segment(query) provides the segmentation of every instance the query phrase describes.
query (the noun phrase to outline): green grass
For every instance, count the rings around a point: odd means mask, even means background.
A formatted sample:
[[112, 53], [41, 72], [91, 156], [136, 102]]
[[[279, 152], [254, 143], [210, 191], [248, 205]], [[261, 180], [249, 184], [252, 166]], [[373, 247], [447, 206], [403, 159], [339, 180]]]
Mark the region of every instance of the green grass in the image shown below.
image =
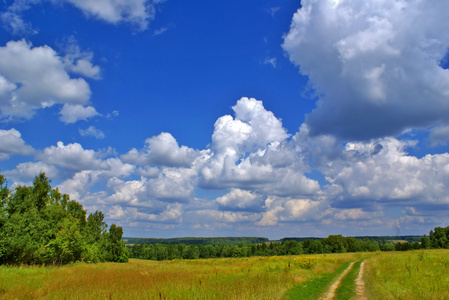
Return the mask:
[[348, 266], [350, 262], [345, 262], [340, 265], [335, 271], [336, 272], [322, 274], [305, 282], [302, 283], [287, 291], [284, 296], [284, 299], [293, 300], [301, 300], [316, 299], [325, 292], [334, 281]]
[[355, 281], [357, 278], [360, 268], [362, 261], [358, 261], [356, 262], [355, 262], [352, 268], [347, 274], [341, 281], [339, 288], [336, 290], [336, 294], [335, 299], [340, 300], [356, 299], [356, 285]]
[[367, 293], [370, 299], [405, 299], [409, 300], [420, 299], [449, 299], [449, 250], [421, 250], [404, 252], [380, 253], [365, 262], [365, 280]]

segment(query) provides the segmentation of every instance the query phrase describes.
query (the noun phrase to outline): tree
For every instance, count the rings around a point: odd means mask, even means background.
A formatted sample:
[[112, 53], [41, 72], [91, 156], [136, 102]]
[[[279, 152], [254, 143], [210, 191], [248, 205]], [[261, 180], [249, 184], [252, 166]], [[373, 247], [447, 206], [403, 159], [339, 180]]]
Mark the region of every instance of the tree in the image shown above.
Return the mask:
[[73, 200], [67, 195], [60, 193], [58, 189], [52, 189], [50, 180], [46, 177], [45, 173], [41, 173], [33, 180], [33, 187], [19, 186], [12, 191], [7, 190], [5, 178], [0, 174], [0, 263], [17, 264], [64, 264], [75, 261], [127, 261], [127, 250], [121, 241], [123, 229], [113, 224], [108, 232], [107, 225], [104, 221], [104, 214], [100, 211], [90, 214], [86, 221], [86, 212], [81, 204]]

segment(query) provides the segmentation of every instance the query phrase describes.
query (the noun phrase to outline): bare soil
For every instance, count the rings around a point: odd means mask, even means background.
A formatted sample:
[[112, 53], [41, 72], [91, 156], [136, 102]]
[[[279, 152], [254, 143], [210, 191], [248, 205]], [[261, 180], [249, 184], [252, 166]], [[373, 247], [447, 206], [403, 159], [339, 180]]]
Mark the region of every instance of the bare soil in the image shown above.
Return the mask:
[[318, 299], [323, 300], [330, 300], [335, 298], [335, 293], [339, 286], [341, 282], [341, 281], [351, 269], [354, 266], [352, 265], [356, 262], [352, 262], [348, 267], [338, 278], [331, 286], [327, 292], [321, 297]]
[[360, 266], [360, 268], [358, 276], [355, 282], [356, 284], [356, 290], [357, 300], [368, 300], [368, 299], [365, 295], [365, 283], [363, 279], [364, 269], [364, 265], [365, 261], [363, 261]]

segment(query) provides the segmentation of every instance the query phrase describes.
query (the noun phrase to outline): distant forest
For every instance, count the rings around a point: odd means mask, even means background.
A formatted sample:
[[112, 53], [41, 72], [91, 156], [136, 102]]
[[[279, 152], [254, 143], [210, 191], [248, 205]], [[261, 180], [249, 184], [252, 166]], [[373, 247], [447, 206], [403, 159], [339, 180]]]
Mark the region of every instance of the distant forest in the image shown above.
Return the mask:
[[174, 238], [126, 238], [126, 237], [122, 239], [126, 245], [145, 244], [175, 244], [196, 245], [200, 244], [205, 245], [210, 245], [219, 244], [223, 245], [256, 244], [267, 242], [269, 242], [269, 238], [259, 237], [196, 237]]
[[[222, 238], [187, 238], [165, 239], [127, 239], [130, 258], [157, 260], [188, 259], [232, 257], [267, 256], [331, 253], [389, 251], [401, 251], [438, 248], [449, 248], [449, 227], [443, 228], [437, 227], [427, 236], [392, 236], [344, 237], [340, 235], [331, 235], [326, 238], [285, 238], [279, 241], [269, 241], [265, 238], [245, 237], [238, 238], [234, 237]], [[256, 244], [252, 242], [256, 238]]]

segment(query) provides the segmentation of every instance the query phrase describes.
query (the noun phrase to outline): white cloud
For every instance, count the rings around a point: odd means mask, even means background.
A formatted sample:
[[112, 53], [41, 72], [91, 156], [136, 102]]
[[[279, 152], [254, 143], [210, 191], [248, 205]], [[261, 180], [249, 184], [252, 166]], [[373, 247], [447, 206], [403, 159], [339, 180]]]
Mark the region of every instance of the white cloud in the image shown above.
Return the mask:
[[[0, 47], [0, 105], [1, 113], [0, 117], [9, 119], [14, 117], [31, 118], [35, 110], [42, 108], [51, 106], [57, 103], [71, 105], [80, 106], [86, 104], [90, 97], [91, 92], [89, 86], [85, 80], [81, 78], [70, 78], [62, 58], [51, 48], [47, 46], [35, 47], [23, 40], [19, 41], [10, 41], [4, 47]], [[90, 116], [92, 116], [92, 108], [89, 108]]]
[[133, 25], [139, 30], [146, 30], [150, 21], [154, 20], [156, 12], [156, 6], [165, 0], [97, 0], [95, 1], [85, 0], [16, 0], [0, 14], [2, 21], [9, 30], [14, 34], [32, 34], [36, 33], [31, 24], [24, 21], [22, 16], [24, 11], [30, 9], [32, 5], [37, 5], [45, 1], [52, 2], [56, 5], [63, 3], [69, 3], [83, 12], [86, 16], [96, 18], [112, 24], [127, 23]]
[[288, 140], [289, 136], [283, 127], [281, 121], [275, 117], [273, 113], [264, 108], [262, 102], [254, 99], [241, 98], [233, 108], [236, 115], [235, 119], [228, 115], [219, 118], [215, 124], [211, 148], [213, 152], [210, 158], [201, 165], [200, 176], [200, 186], [208, 188], [236, 188], [257, 190], [264, 194], [270, 194], [283, 195], [287, 194], [299, 196], [312, 194], [321, 189], [317, 181], [305, 178], [304, 173], [309, 170], [308, 165], [295, 143]]
[[81, 136], [92, 136], [98, 139], [103, 139], [105, 136], [105, 134], [100, 130], [93, 126], [89, 126], [87, 129], [83, 130], [84, 129], [79, 129], [79, 132]]
[[98, 158], [98, 154], [93, 150], [85, 150], [80, 144], [76, 143], [65, 145], [61, 142], [58, 142], [56, 147], [52, 146], [45, 148], [42, 153], [38, 156], [41, 160], [49, 164], [61, 167], [61, 168], [73, 171], [90, 170], [102, 169], [106, 169], [108, 166], [107, 162], [102, 160]]
[[120, 222], [128, 223], [143, 222], [154, 222], [172, 224], [178, 224], [182, 222], [183, 212], [181, 205], [177, 203], [167, 204], [162, 212], [156, 214], [143, 212], [138, 209], [133, 207], [129, 207], [124, 209], [119, 206], [114, 206], [109, 210], [108, 215], [111, 219], [116, 219], [120, 218]]
[[283, 47], [287, 52], [291, 61], [299, 67], [301, 73], [309, 77], [310, 84], [316, 91], [318, 97], [317, 108], [307, 116], [306, 121], [312, 135], [331, 134], [346, 139], [368, 140], [372, 138], [399, 134], [409, 128], [423, 128], [445, 120], [449, 112], [449, 71], [440, 67], [440, 60], [444, 58], [449, 47], [449, 35], [445, 29], [449, 26], [449, 20], [445, 12], [449, 9], [449, 3], [442, 1], [427, 2], [417, 1], [369, 1], [343, 0], [338, 2], [303, 0], [301, 9], [294, 15], [289, 33], [284, 38]]
[[164, 1], [158, 0], [151, 1], [145, 0], [99, 0], [95, 1], [85, 0], [65, 0], [81, 10], [89, 16], [94, 16], [107, 22], [115, 24], [125, 22], [136, 25], [141, 30], [145, 30], [148, 26], [149, 21], [154, 19], [156, 11], [155, 5]]
[[[62, 192], [72, 195], [74, 199], [78, 199], [84, 203], [88, 203], [92, 205], [99, 204], [106, 204], [109, 196], [108, 191], [101, 191], [95, 194], [91, 193], [91, 189], [97, 184], [106, 183], [113, 179], [119, 179], [129, 177], [135, 170], [135, 166], [121, 162], [118, 158], [109, 158], [103, 161], [96, 159], [91, 150], [81, 150], [75, 145], [72, 150], [68, 149], [67, 150], [74, 153], [74, 157], [71, 158], [67, 153], [59, 153], [57, 156], [61, 158], [67, 157], [69, 161], [61, 163], [56, 162], [56, 165], [72, 172], [76, 168], [80, 170], [60, 184], [58, 186]], [[93, 164], [89, 167], [87, 161], [79, 161], [83, 156]], [[47, 154], [52, 152], [56, 153], [64, 149], [51, 149]], [[77, 167], [74, 165], [78, 160], [82, 165]]]
[[195, 183], [197, 174], [193, 169], [177, 168], [163, 168], [158, 177], [149, 180], [147, 190], [150, 196], [163, 201], [181, 202], [185, 202], [192, 198], [196, 184]]
[[445, 195], [449, 193], [445, 183], [449, 178], [449, 153], [431, 155], [427, 155], [422, 158], [408, 155], [404, 149], [414, 143], [400, 141], [392, 137], [367, 143], [348, 143], [340, 158], [321, 168], [330, 184], [327, 188], [326, 194], [333, 202], [335, 206], [342, 206], [356, 208], [382, 204], [387, 206], [399, 203], [407, 203], [407, 205], [423, 205], [432, 210], [432, 206], [449, 203], [448, 199]]
[[31, 24], [24, 21], [20, 15], [22, 11], [29, 9], [31, 3], [36, 3], [40, 0], [28, 1], [14, 1], [12, 5], [8, 7], [4, 12], [0, 12], [0, 19], [6, 29], [13, 33], [13, 34], [18, 35], [36, 34], [38, 32], [34, 29], [33, 29]]
[[21, 138], [21, 133], [13, 128], [9, 130], [0, 130], [0, 160], [5, 159], [9, 159], [11, 155], [28, 155], [33, 154], [34, 150], [30, 145], [26, 145], [25, 141]]
[[238, 211], [252, 211], [256, 212], [261, 210], [264, 202], [263, 198], [255, 194], [248, 191], [237, 189], [231, 189], [231, 191], [225, 195], [219, 197], [215, 200], [221, 210]]
[[46, 173], [46, 176], [51, 179], [55, 179], [59, 177], [59, 172], [56, 167], [50, 165], [43, 162], [27, 162], [18, 164], [14, 170], [5, 171], [4, 173], [8, 178], [14, 180], [14, 186], [21, 185], [31, 185], [34, 178], [42, 172]]
[[84, 120], [85, 121], [89, 118], [91, 118], [100, 115], [95, 109], [94, 107], [90, 106], [85, 107], [81, 105], [77, 105], [65, 104], [64, 105], [60, 111], [60, 120], [65, 123], [67, 124], [72, 123], [74, 123], [80, 120]]
[[94, 54], [88, 51], [81, 51], [81, 50], [75, 38], [74, 37], [70, 37], [65, 48], [66, 55], [63, 60], [66, 67], [68, 71], [90, 78], [95, 79], [101, 79], [101, 71], [99, 66], [93, 64], [92, 62]]
[[[165, 133], [147, 139], [143, 150], [134, 149], [118, 158], [112, 149], [96, 151], [87, 149], [77, 143], [65, 145], [61, 142], [46, 148], [35, 156], [36, 161], [19, 164], [15, 169], [3, 172], [17, 184], [27, 183], [42, 170], [50, 177], [56, 179], [60, 190], [78, 200], [90, 210], [100, 209], [107, 212], [108, 218], [119, 220], [128, 226], [154, 226], [158, 223], [169, 226], [197, 226], [200, 230], [222, 232], [253, 232], [257, 229], [278, 230], [279, 234], [298, 232], [307, 234], [306, 227], [316, 233], [319, 229], [340, 233], [344, 226], [352, 226], [352, 233], [373, 226], [386, 230], [395, 226], [413, 227], [413, 221], [429, 224], [437, 210], [449, 206], [449, 190], [445, 184], [449, 179], [449, 154], [434, 154], [420, 158], [407, 154], [406, 149], [417, 146], [415, 141], [408, 141], [391, 138], [374, 139], [368, 142], [353, 142], [343, 143], [331, 135], [310, 136], [308, 125], [303, 124], [298, 133], [291, 138], [277, 118], [255, 99], [241, 98], [233, 108], [236, 117], [224, 116], [217, 120], [210, 149], [196, 150], [178, 144], [171, 134]], [[26, 149], [21, 153], [33, 154], [15, 129], [0, 131], [0, 149]], [[313, 170], [324, 177], [320, 182], [306, 175]], [[195, 194], [202, 189], [205, 195], [212, 191], [210, 198], [197, 199]], [[440, 213], [437, 220], [443, 220], [445, 216]], [[397, 207], [404, 207], [404, 211], [399, 213]]]
[[145, 148], [140, 151], [134, 148], [126, 154], [121, 156], [124, 161], [142, 165], [152, 165], [176, 167], [189, 167], [198, 155], [197, 151], [194, 150], [185, 146], [179, 147], [178, 143], [170, 133], [163, 132], [157, 136], [149, 138], [145, 141]]

